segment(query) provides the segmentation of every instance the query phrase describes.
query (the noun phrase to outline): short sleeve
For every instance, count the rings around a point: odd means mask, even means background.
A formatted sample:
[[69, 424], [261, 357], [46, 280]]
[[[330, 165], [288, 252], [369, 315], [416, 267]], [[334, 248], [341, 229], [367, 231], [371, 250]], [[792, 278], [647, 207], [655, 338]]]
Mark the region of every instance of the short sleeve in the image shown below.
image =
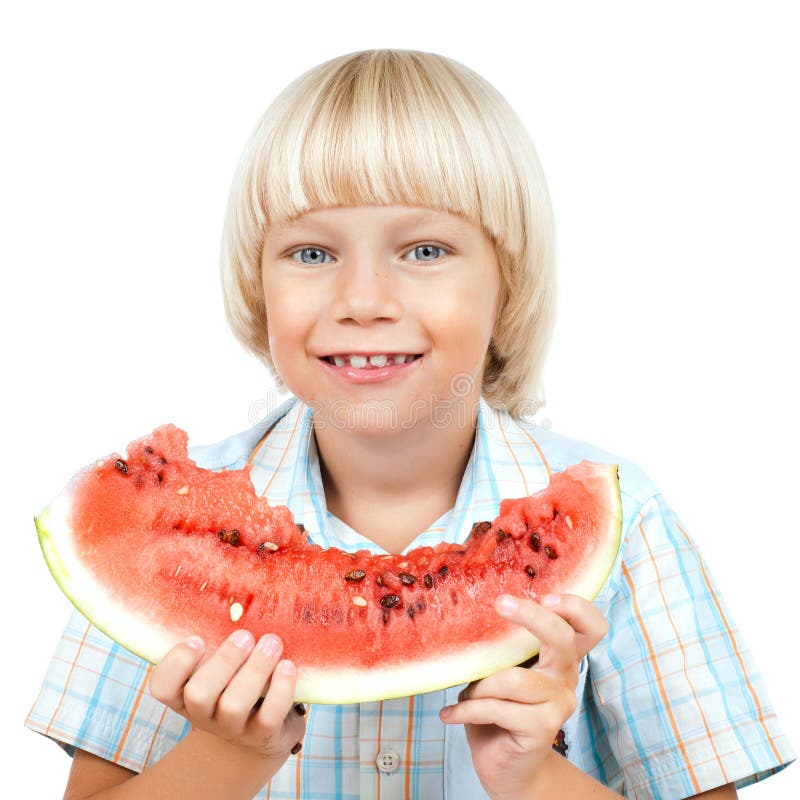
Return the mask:
[[189, 723], [150, 695], [148, 688], [152, 665], [112, 641], [75, 609], [67, 623], [48, 667], [38, 696], [25, 722], [26, 727], [53, 739], [71, 756], [79, 748], [137, 772], [159, 759], [189, 732]]
[[755, 661], [730, 614], [693, 540], [660, 493], [647, 500], [627, 531], [622, 557], [613, 575], [605, 614], [609, 623], [609, 633], [589, 654], [588, 706], [594, 718], [590, 725], [594, 751], [603, 757], [597, 771], [618, 776], [618, 786], [627, 797], [676, 800], [734, 782], [737, 790], [783, 769], [797, 757], [781, 729]]

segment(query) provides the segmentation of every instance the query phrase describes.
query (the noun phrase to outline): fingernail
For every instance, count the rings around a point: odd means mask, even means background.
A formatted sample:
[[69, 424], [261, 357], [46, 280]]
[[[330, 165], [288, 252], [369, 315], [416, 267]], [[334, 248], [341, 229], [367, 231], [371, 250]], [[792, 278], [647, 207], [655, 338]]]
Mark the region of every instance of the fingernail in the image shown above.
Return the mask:
[[204, 648], [204, 643], [202, 639], [198, 636], [191, 636], [182, 642], [189, 647], [195, 650], [199, 651]]
[[519, 606], [518, 601], [514, 597], [507, 595], [501, 595], [498, 601], [498, 605], [501, 611], [508, 613], [511, 613], [517, 610]]
[[236, 646], [242, 649], [245, 649], [252, 645], [252, 636], [249, 631], [242, 629], [234, 632], [230, 637], [230, 641]]
[[278, 668], [282, 674], [289, 676], [295, 674], [296, 670], [295, 666], [292, 661], [286, 660], [282, 660], [278, 666]]
[[541, 604], [548, 607], [557, 607], [560, 601], [560, 596], [555, 594], [548, 594], [543, 596], [541, 600]]
[[266, 635], [260, 640], [259, 647], [260, 651], [266, 655], [272, 656], [278, 653], [280, 649], [280, 642], [277, 637], [270, 635]]
[[452, 712], [452, 706], [444, 706], [440, 711], [440, 718], [445, 719], [451, 716]]

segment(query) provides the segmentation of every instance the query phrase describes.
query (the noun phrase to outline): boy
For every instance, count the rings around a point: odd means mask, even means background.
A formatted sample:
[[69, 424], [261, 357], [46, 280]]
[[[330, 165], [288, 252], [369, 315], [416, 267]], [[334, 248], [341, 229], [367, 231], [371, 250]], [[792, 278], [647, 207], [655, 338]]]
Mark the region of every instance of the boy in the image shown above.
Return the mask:
[[[736, 789], [772, 774], [795, 759], [750, 660], [698, 553], [656, 486], [633, 464], [585, 443], [538, 429], [524, 417], [541, 402], [539, 380], [553, 321], [555, 286], [552, 221], [546, 185], [532, 144], [515, 114], [491, 85], [458, 63], [429, 53], [380, 49], [341, 56], [300, 75], [270, 106], [248, 143], [233, 185], [223, 239], [223, 286], [228, 317], [235, 333], [294, 395], [257, 428], [193, 453], [199, 464], [220, 470], [252, 463], [253, 484], [274, 503], [286, 504], [315, 543], [387, 553], [466, 537], [473, 521], [495, 517], [501, 498], [531, 494], [546, 485], [550, 474], [584, 458], [619, 463], [625, 538], [616, 566], [593, 604], [566, 595], [546, 604], [497, 602], [497, 612], [531, 629], [544, 643], [536, 666], [512, 668], [465, 687], [379, 703], [304, 709], [293, 705], [294, 666], [281, 656], [281, 641], [239, 631], [193, 674], [203, 652], [202, 639], [179, 644], [155, 669], [128, 654], [74, 614], [27, 723], [76, 754], [67, 794], [70, 798], [105, 797], [543, 797], [736, 797]], [[263, 704], [252, 710], [267, 680], [271, 682]]]

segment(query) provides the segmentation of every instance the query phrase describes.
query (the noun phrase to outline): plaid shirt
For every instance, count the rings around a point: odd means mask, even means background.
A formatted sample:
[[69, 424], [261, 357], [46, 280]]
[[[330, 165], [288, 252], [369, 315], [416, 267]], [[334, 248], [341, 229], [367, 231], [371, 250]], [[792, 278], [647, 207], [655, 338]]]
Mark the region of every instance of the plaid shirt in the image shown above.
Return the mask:
[[[653, 482], [634, 464], [588, 444], [510, 417], [481, 398], [475, 444], [454, 506], [406, 548], [466, 539], [474, 521], [496, 517], [501, 498], [527, 496], [548, 485], [549, 475], [583, 459], [619, 464], [624, 542], [612, 572], [594, 602], [611, 624], [609, 634], [582, 660], [577, 691], [579, 704], [559, 735], [559, 750], [582, 770], [628, 798], [683, 798], [733, 781], [738, 789], [777, 772], [797, 757], [779, 725], [755, 661], [729, 613], [694, 542]], [[257, 798], [448, 798], [458, 800], [486, 797], [474, 771], [463, 726], [445, 726], [437, 717], [442, 705], [455, 703], [460, 687], [388, 701], [336, 706], [310, 705], [303, 750], [288, 760]], [[190, 730], [188, 722], [149, 696], [147, 685], [153, 667], [113, 642], [74, 611], [59, 642], [26, 725], [60, 743], [71, 755], [78, 747], [138, 772], [158, 760]], [[213, 469], [239, 468], [250, 461], [255, 489], [273, 504], [286, 504], [314, 542], [324, 546], [385, 552], [327, 512], [309, 406], [292, 396], [256, 427], [213, 446], [191, 448], [197, 464]]]

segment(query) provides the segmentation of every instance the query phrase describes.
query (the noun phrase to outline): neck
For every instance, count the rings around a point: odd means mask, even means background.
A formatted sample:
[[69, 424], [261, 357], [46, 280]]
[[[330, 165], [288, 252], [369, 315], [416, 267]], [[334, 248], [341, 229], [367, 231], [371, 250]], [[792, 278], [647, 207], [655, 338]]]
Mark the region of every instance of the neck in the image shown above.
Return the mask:
[[407, 516], [416, 510], [419, 516], [434, 521], [453, 506], [473, 447], [477, 422], [478, 402], [476, 397], [473, 402], [465, 402], [463, 407], [466, 413], [452, 414], [453, 422], [447, 426], [429, 416], [421, 418], [413, 427], [390, 426], [383, 430], [365, 430], [337, 425], [317, 425], [314, 433], [319, 454], [320, 468], [328, 510], [359, 531], [369, 535], [363, 524], [358, 528], [358, 522], [368, 519], [385, 519], [387, 506], [391, 516], [400, 512]]

